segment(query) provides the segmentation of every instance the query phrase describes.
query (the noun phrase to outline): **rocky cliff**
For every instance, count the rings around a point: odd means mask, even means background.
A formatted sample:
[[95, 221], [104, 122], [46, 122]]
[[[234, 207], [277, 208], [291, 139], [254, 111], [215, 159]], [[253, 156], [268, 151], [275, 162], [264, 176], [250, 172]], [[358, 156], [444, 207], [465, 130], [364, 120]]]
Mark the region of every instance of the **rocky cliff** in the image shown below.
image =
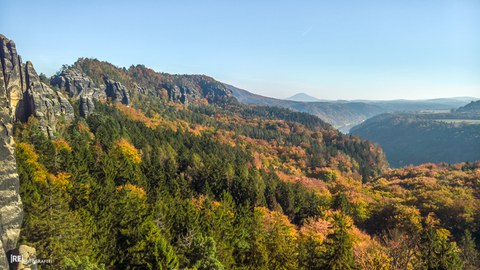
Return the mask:
[[65, 69], [59, 74], [53, 76], [51, 80], [51, 84], [56, 86], [61, 89], [65, 90], [70, 98], [79, 100], [79, 109], [81, 116], [86, 117], [91, 114], [94, 110], [94, 105], [93, 100], [105, 97], [104, 91], [101, 91], [99, 87], [88, 77], [83, 73], [76, 69]]
[[24, 94], [23, 104], [24, 104], [23, 112], [18, 117], [26, 118], [32, 115], [38, 119], [41, 127], [45, 133], [52, 137], [56, 130], [56, 125], [60, 122], [71, 122], [74, 118], [74, 111], [72, 106], [66, 98], [60, 92], [52, 90], [49, 86], [41, 82], [31, 63], [27, 62], [25, 69], [27, 88]]
[[12, 131], [17, 105], [23, 97], [23, 89], [25, 89], [25, 82], [22, 70], [23, 65], [16, 51], [15, 44], [11, 41], [0, 35], [0, 104], [0, 238], [0, 269], [8, 269], [8, 263], [6, 253], [12, 250], [16, 247], [21, 225], [22, 215], [22, 205], [19, 193], [19, 182], [16, 165], [14, 150], [14, 143]]
[[40, 79], [31, 62], [23, 64], [21, 58], [18, 54], [14, 42], [1, 35], [0, 36], [1, 47], [0, 50], [0, 56], [2, 65], [1, 72], [1, 80], [2, 88], [0, 91], [0, 96], [4, 104], [2, 114], [2, 120], [5, 125], [12, 124], [16, 120], [27, 121], [30, 116], [35, 116], [39, 121], [42, 129], [48, 137], [55, 136], [57, 122], [64, 121], [68, 122], [74, 119], [73, 107], [62, 93], [53, 89], [40, 81]]
[[120, 83], [116, 81], [105, 78], [105, 86], [106, 86], [105, 90], [106, 96], [112, 100], [113, 101], [117, 101], [127, 105], [129, 105], [131, 101], [130, 100], [130, 91], [126, 89], [127, 88]]
[[73, 120], [74, 116], [73, 108], [63, 94], [42, 83], [33, 66], [29, 61], [24, 65], [16, 50], [15, 43], [0, 34], [0, 238], [0, 269], [8, 268], [5, 254], [16, 248], [22, 220], [22, 205], [19, 193], [19, 182], [14, 151], [13, 124], [16, 120], [25, 121], [32, 115], [39, 120], [40, 127], [48, 137], [54, 136], [58, 122], [69, 122]]
[[71, 67], [65, 69], [59, 74], [52, 77], [50, 83], [67, 92], [70, 98], [79, 101], [79, 112], [82, 117], [88, 117], [94, 110], [94, 100], [97, 100], [109, 98], [113, 101], [117, 101], [127, 105], [130, 105], [130, 91], [123, 85], [119, 82], [104, 77], [104, 84], [97, 85], [95, 82], [80, 70]]

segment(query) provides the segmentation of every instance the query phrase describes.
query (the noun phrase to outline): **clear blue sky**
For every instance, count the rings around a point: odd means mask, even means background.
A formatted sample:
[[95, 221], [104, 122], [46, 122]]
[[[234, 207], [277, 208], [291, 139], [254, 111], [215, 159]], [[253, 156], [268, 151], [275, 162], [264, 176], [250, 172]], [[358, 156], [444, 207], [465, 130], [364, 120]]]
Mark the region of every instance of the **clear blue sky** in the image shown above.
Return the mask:
[[62, 64], [71, 64], [79, 57], [94, 57], [123, 67], [139, 63], [163, 72], [188, 74], [192, 73], [209, 75], [221, 81], [264, 95], [284, 98], [302, 91], [319, 98], [336, 99], [387, 99], [404, 98], [408, 99], [462, 96], [480, 96], [480, 0], [457, 0], [445, 1], [440, 0], [316, 1], [118, 1], [35, 1], [1, 0], [0, 32], [15, 41], [24, 61], [31, 60], [38, 71], [50, 75], [59, 70]]

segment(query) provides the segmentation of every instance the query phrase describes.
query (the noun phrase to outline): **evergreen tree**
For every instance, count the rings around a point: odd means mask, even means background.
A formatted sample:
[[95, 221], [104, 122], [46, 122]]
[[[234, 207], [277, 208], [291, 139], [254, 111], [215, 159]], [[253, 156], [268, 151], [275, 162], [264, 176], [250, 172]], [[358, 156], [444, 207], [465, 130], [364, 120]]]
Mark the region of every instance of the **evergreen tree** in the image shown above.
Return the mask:
[[354, 259], [353, 248], [353, 240], [351, 236], [348, 231], [352, 226], [352, 220], [347, 216], [339, 212], [335, 212], [331, 218], [334, 226], [334, 230], [332, 234], [328, 235], [326, 242], [327, 248], [325, 255], [323, 269], [339, 270], [344, 269], [346, 270], [351, 269], [359, 269]]
[[460, 257], [460, 251], [457, 246], [456, 243], [450, 240], [451, 235], [448, 230], [438, 227], [439, 221], [431, 214], [425, 219], [425, 227], [422, 236], [422, 243], [420, 247], [422, 255], [422, 266], [428, 269], [442, 269], [447, 270], [452, 269], [460, 269], [463, 267], [463, 263]]
[[476, 269], [480, 266], [478, 257], [479, 257], [478, 251], [473, 237], [469, 230], [466, 230], [460, 241], [460, 242], [459, 246], [462, 251], [461, 257], [463, 260], [465, 264], [465, 269]]
[[212, 237], [206, 237], [199, 235], [194, 238], [189, 251], [188, 251], [187, 255], [190, 261], [190, 267], [200, 270], [222, 270], [225, 268], [217, 258], [216, 253], [216, 244]]

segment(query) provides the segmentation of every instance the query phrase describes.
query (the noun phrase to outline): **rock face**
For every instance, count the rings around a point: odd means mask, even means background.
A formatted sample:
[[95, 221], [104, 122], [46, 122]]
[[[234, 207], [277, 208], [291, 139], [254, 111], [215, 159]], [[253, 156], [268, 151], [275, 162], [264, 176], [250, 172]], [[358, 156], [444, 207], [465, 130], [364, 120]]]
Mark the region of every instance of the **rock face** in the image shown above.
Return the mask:
[[81, 71], [73, 67], [70, 67], [65, 69], [59, 74], [52, 77], [51, 84], [60, 88], [66, 91], [70, 97], [79, 101], [79, 112], [82, 117], [88, 117], [95, 109], [94, 104], [94, 100], [105, 99], [110, 99], [113, 101], [117, 101], [127, 105], [131, 104], [130, 97], [130, 91], [119, 82], [106, 78], [104, 79], [105, 85], [97, 85], [86, 75]]
[[94, 110], [94, 100], [103, 99], [110, 100], [128, 105], [132, 102], [132, 98], [146, 98], [153, 97], [184, 104], [193, 103], [226, 103], [234, 100], [231, 90], [221, 83], [210, 77], [203, 75], [175, 75], [156, 72], [142, 65], [132, 66], [128, 69], [117, 67], [109, 63], [100, 61], [96, 59], [81, 58], [72, 65], [65, 67], [60, 73], [52, 77], [50, 83], [55, 86], [67, 92], [70, 98], [78, 100], [81, 116], [86, 117]]
[[17, 105], [23, 96], [23, 91], [25, 84], [22, 68], [21, 60], [18, 56], [13, 42], [0, 35], [0, 68], [1, 72], [0, 77], [0, 248], [0, 269], [8, 269], [8, 263], [6, 253], [16, 247], [20, 231], [22, 216], [22, 203], [19, 194], [19, 182], [14, 151], [14, 143], [12, 131], [16, 113]]
[[83, 117], [87, 117], [93, 112], [95, 108], [94, 104], [93, 99], [92, 97], [80, 96], [79, 103], [79, 111], [81, 116]]
[[81, 117], [86, 117], [91, 114], [95, 110], [93, 100], [96, 99], [105, 98], [105, 92], [100, 90], [100, 88], [87, 76], [82, 72], [76, 69], [72, 68], [68, 68], [63, 70], [60, 74], [53, 76], [50, 82], [53, 85], [65, 90], [68, 94], [70, 98], [77, 99], [79, 100], [79, 109]]
[[73, 68], [69, 68], [63, 70], [60, 74], [53, 76], [51, 80], [51, 84], [57, 86], [62, 89], [66, 90], [70, 98], [72, 98], [84, 95], [88, 96], [92, 96], [100, 92], [100, 90], [91, 79], [81, 72]]
[[0, 95], [5, 98], [8, 103], [8, 107], [10, 116], [13, 117], [15, 114], [15, 109], [19, 101], [23, 98], [23, 94], [25, 87], [25, 79], [23, 75], [23, 67], [21, 59], [18, 55], [16, 49], [14, 42], [0, 35], [0, 54], [2, 66], [2, 76], [3, 88], [4, 89], [0, 90]]
[[52, 89], [41, 81], [31, 62], [27, 62], [25, 66], [22, 62], [21, 58], [17, 53], [14, 42], [0, 35], [0, 55], [2, 66], [0, 83], [2, 87], [0, 90], [0, 97], [2, 104], [2, 115], [1, 120], [5, 125], [12, 124], [16, 120], [26, 121], [32, 115], [38, 118], [42, 129], [47, 136], [53, 136], [56, 124], [60, 121], [71, 121], [74, 117], [73, 108], [66, 98], [59, 92]]
[[105, 79], [105, 83], [106, 87], [105, 92], [107, 97], [112, 99], [112, 101], [118, 101], [124, 104], [128, 105], [131, 103], [130, 100], [130, 95], [128, 90], [120, 83], [109, 79]]
[[24, 95], [25, 112], [22, 114], [28, 116], [33, 115], [39, 120], [40, 126], [46, 134], [52, 137], [56, 130], [56, 124], [61, 121], [69, 122], [74, 119], [74, 111], [72, 106], [66, 98], [59, 92], [53, 90], [45, 84], [41, 82], [30, 61], [26, 63], [26, 76], [27, 90]]
[[20, 232], [23, 211], [22, 204], [19, 194], [19, 182], [14, 151], [13, 124], [16, 120], [25, 121], [32, 115], [38, 118], [41, 128], [47, 136], [54, 136], [57, 124], [63, 121], [68, 122], [73, 120], [74, 116], [73, 108], [66, 98], [59, 92], [53, 90], [41, 81], [30, 61], [24, 65], [16, 50], [15, 43], [0, 34], [0, 239], [0, 269], [9, 269], [6, 254], [16, 248], [17, 242]]

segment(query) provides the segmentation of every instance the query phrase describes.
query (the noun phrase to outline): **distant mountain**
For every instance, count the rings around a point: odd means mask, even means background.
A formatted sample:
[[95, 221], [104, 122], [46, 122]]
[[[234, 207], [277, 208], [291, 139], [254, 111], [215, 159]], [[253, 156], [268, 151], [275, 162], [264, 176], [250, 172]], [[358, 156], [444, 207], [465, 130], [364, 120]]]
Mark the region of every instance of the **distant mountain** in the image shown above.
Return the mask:
[[378, 115], [351, 129], [351, 133], [379, 144], [383, 149], [391, 166], [398, 167], [413, 164], [446, 162], [451, 163], [480, 160], [480, 113], [426, 113], [410, 114], [406, 113], [386, 114]]
[[454, 98], [442, 99], [420, 100], [397, 100], [383, 101], [361, 100], [349, 101], [345, 100], [305, 102], [299, 101], [277, 99], [254, 94], [246, 90], [225, 84], [227, 90], [231, 91], [234, 97], [241, 103], [282, 107], [291, 109], [295, 111], [306, 112], [314, 115], [331, 124], [344, 133], [348, 133], [350, 128], [359, 124], [369, 118], [382, 113], [391, 112], [409, 112], [432, 111], [441, 111], [446, 112], [464, 105], [477, 98]]
[[225, 84], [227, 90], [232, 92], [232, 94], [239, 102], [247, 104], [282, 107], [296, 111], [309, 113], [316, 116], [329, 123], [343, 132], [347, 133], [349, 128], [373, 116], [385, 112], [382, 108], [376, 105], [359, 102], [339, 102], [335, 101], [329, 102], [303, 102], [287, 100], [277, 99], [254, 94], [248, 91], [235, 87], [231, 85]]
[[457, 109], [456, 111], [459, 112], [480, 112], [480, 100], [476, 100], [478, 101], [473, 101], [466, 105]]
[[285, 99], [287, 100], [303, 102], [314, 102], [323, 101], [319, 99], [309, 95], [305, 93], [299, 93]]

